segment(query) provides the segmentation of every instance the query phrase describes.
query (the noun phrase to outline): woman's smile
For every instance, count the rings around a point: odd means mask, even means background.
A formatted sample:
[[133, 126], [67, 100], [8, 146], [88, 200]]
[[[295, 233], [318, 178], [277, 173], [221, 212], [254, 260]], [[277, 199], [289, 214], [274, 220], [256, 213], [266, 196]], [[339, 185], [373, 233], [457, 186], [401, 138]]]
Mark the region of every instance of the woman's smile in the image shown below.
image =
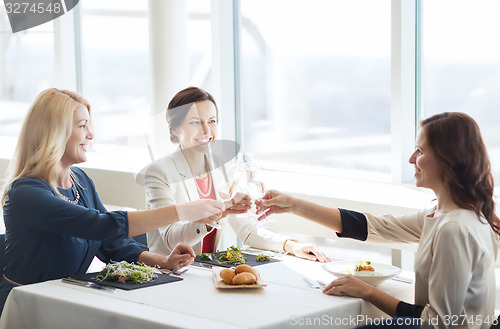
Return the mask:
[[210, 101], [207, 100], [194, 103], [191, 107], [182, 124], [174, 129], [173, 132], [178, 138], [182, 149], [187, 149], [193, 147], [205, 146], [215, 139], [217, 132], [217, 115], [215, 105]]
[[200, 144], [203, 145], [210, 143], [213, 139], [213, 137], [206, 137], [202, 138], [195, 138], [195, 141]]

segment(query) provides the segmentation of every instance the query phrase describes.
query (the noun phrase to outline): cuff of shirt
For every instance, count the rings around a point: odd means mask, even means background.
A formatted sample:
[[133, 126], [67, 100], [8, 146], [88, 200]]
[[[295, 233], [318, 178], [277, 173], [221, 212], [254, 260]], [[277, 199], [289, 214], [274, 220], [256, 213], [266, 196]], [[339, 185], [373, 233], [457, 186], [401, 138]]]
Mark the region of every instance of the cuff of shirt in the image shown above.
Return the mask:
[[367, 222], [366, 216], [362, 213], [357, 212], [343, 209], [338, 209], [340, 210], [342, 226], [342, 232], [337, 234], [338, 237], [349, 238], [365, 241], [368, 235]]
[[399, 316], [407, 316], [415, 318], [419, 318], [424, 308], [424, 306], [412, 304], [409, 304], [405, 302], [402, 301], [398, 303], [396, 311], [396, 315]]
[[204, 237], [206, 235], [212, 231], [214, 229], [212, 228], [208, 229], [206, 224], [202, 223], [193, 223], [193, 228], [196, 233], [196, 236], [199, 237], [200, 235]]

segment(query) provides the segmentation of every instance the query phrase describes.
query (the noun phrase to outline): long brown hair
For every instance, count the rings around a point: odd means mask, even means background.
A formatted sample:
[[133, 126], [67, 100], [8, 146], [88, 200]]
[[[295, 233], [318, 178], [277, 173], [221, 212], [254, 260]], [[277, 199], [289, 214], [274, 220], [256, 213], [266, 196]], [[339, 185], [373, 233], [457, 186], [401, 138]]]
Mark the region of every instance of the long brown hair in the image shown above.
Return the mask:
[[211, 94], [200, 88], [196, 87], [188, 87], [178, 92], [168, 104], [167, 113], [167, 122], [169, 126], [170, 134], [170, 140], [174, 143], [179, 143], [178, 137], [173, 134], [173, 130], [180, 126], [183, 122], [193, 103], [208, 100], [212, 102], [216, 108], [217, 122], [218, 120], [218, 109], [215, 100]]
[[500, 236], [499, 217], [495, 214], [494, 189], [494, 183], [489, 158], [477, 123], [468, 114], [456, 112], [445, 112], [429, 117], [421, 122], [421, 126], [426, 135], [428, 141], [442, 167], [445, 183], [450, 191], [454, 202], [461, 208], [473, 210], [479, 217], [483, 215], [496, 233]]

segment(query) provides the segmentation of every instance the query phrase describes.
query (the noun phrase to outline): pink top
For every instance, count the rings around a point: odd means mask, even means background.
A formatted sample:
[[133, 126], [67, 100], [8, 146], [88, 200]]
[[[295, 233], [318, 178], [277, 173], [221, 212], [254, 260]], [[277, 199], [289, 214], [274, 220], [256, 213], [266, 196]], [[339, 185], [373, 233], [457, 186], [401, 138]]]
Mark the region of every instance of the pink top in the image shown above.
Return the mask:
[[[210, 253], [214, 252], [214, 248], [215, 236], [217, 231], [218, 230], [214, 229], [203, 238], [202, 247], [202, 253]], [[200, 179], [195, 178], [196, 182], [202, 193], [207, 194], [209, 185], [209, 180], [210, 176], [208, 174], [206, 178]], [[210, 193], [207, 197], [203, 197], [199, 192], [200, 199], [209, 199], [216, 200], [215, 190], [212, 185], [212, 189]]]

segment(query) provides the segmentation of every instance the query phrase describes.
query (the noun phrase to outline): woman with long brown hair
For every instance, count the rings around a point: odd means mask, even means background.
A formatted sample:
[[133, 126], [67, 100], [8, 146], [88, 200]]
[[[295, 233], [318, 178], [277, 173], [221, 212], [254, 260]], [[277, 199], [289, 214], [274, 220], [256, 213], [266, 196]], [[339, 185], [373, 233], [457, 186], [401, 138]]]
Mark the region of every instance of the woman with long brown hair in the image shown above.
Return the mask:
[[[273, 191], [269, 192], [259, 204], [259, 212], [268, 209], [267, 216], [273, 213], [291, 212], [322, 224], [337, 231], [339, 236], [367, 240], [377, 236], [390, 241], [420, 243], [415, 260], [415, 304], [404, 303], [350, 275], [335, 280], [324, 289], [325, 294], [344, 294], [365, 299], [392, 316], [406, 316], [420, 319], [422, 327], [451, 328], [488, 328], [497, 320], [494, 316], [495, 300], [495, 273], [494, 269], [499, 243], [499, 220], [494, 211], [495, 207], [493, 191], [494, 185], [488, 156], [478, 125], [468, 114], [454, 112], [437, 114], [422, 121], [416, 141], [416, 149], [408, 161], [415, 167], [416, 186], [432, 189], [437, 199], [437, 206], [416, 213], [397, 216], [388, 215], [378, 216], [342, 209], [328, 208]], [[397, 326], [397, 322], [392, 320], [392, 327]]]

